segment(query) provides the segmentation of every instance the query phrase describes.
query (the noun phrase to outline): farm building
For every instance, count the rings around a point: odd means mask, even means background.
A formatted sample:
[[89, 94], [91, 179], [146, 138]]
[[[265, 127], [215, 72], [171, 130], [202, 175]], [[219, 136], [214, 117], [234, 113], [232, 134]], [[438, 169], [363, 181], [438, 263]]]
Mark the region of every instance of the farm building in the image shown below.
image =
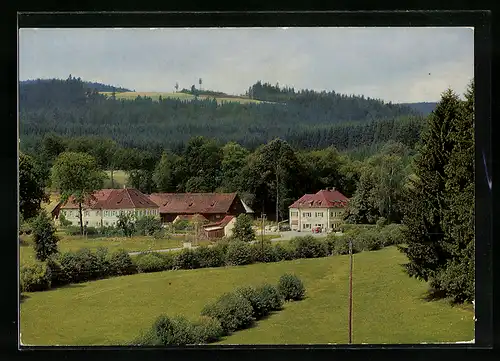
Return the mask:
[[247, 208], [251, 211], [248, 206], [244, 205], [237, 193], [154, 193], [148, 196], [150, 200], [159, 205], [160, 215], [163, 222], [173, 222], [179, 216], [200, 214], [211, 222], [218, 222], [228, 215], [237, 216], [243, 213], [247, 213]]
[[334, 188], [321, 190], [314, 194], [306, 194], [289, 206], [289, 219], [291, 230], [309, 231], [317, 227], [324, 231], [330, 232], [338, 229], [342, 223], [342, 216], [349, 200], [341, 193]]
[[203, 226], [205, 236], [210, 239], [217, 238], [228, 237], [232, 235], [232, 231], [236, 220], [235, 216], [230, 215], [224, 217], [221, 221], [209, 224]]
[[[139, 217], [148, 215], [159, 216], [159, 207], [145, 195], [136, 189], [130, 188], [122, 189], [103, 189], [95, 192], [88, 201], [83, 204], [83, 222], [88, 226], [95, 227], [110, 226], [114, 226], [118, 220], [118, 216], [123, 213], [133, 214]], [[74, 198], [71, 197], [66, 203], [60, 205], [60, 214], [64, 215], [65, 219], [72, 222], [75, 225], [80, 225], [79, 212], [79, 204], [74, 202]]]

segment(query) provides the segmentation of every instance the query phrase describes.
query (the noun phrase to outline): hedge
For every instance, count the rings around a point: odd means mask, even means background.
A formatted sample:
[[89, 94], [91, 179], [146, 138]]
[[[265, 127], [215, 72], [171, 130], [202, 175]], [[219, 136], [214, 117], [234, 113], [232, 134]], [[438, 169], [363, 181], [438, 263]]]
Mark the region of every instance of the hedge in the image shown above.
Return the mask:
[[235, 241], [230, 242], [227, 248], [226, 255], [226, 265], [233, 266], [244, 265], [253, 263], [251, 248], [250, 244], [246, 242], [240, 241], [235, 240]]
[[215, 302], [204, 307], [200, 315], [211, 317], [219, 321], [225, 335], [229, 334], [237, 330], [245, 328], [252, 324], [254, 320], [253, 313], [253, 309], [251, 303], [239, 293], [227, 293], [219, 297]]
[[30, 292], [41, 291], [45, 290], [50, 289], [51, 285], [51, 274], [50, 270], [45, 263], [38, 262], [31, 265], [22, 266], [20, 269], [20, 292]]
[[173, 255], [166, 252], [163, 254], [157, 252], [140, 253], [134, 261], [137, 268], [137, 271], [143, 273], [164, 271], [169, 270], [173, 268], [174, 259]]

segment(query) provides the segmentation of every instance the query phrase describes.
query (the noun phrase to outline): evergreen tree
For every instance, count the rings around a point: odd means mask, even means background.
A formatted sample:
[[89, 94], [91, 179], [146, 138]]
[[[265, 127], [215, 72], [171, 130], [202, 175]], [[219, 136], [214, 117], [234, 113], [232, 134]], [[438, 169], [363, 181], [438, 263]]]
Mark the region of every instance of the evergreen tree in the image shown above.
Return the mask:
[[57, 245], [59, 239], [55, 234], [56, 230], [50, 218], [45, 211], [42, 211], [34, 220], [32, 224], [32, 230], [34, 246], [35, 255], [36, 259], [40, 261], [44, 261], [52, 255], [58, 252]]
[[[462, 168], [457, 165], [465, 165], [466, 170], [470, 165], [466, 153], [462, 150], [472, 140], [460, 135], [459, 129], [465, 129], [464, 125], [464, 106], [457, 96], [450, 90], [446, 90], [433, 113], [429, 116], [427, 126], [422, 137], [422, 144], [413, 166], [415, 173], [407, 188], [403, 222], [406, 226], [403, 235], [403, 240], [406, 245], [400, 248], [410, 261], [404, 266], [409, 276], [428, 281], [433, 289], [460, 300], [449, 287], [449, 275], [458, 276], [457, 267], [457, 254], [466, 253], [462, 245], [464, 239], [454, 224], [460, 223], [456, 216], [469, 206], [469, 216], [474, 203], [466, 204], [457, 199], [458, 192], [456, 184], [462, 183], [454, 172]], [[470, 231], [473, 238], [473, 226]], [[463, 171], [467, 178], [468, 171]], [[473, 172], [470, 177], [473, 181]], [[470, 117], [465, 123], [470, 122]]]

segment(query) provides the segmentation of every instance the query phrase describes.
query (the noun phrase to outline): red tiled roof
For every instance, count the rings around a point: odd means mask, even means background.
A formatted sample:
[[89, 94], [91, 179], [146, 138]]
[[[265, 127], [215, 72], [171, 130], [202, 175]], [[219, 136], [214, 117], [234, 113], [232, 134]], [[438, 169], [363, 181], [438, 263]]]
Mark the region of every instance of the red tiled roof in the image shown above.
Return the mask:
[[231, 215], [227, 215], [221, 220], [217, 222], [205, 225], [205, 227], [214, 227], [218, 226], [223, 228], [229, 224], [231, 220], [235, 218], [235, 216]]
[[181, 214], [194, 214], [198, 213], [203, 214], [227, 213], [229, 210], [236, 197], [236, 193], [154, 193], [149, 196], [150, 200], [157, 204], [160, 208], [160, 213]]
[[321, 190], [315, 194], [306, 194], [298, 200], [292, 204], [289, 208], [322, 208], [341, 207], [345, 207], [350, 200], [337, 190]]
[[[132, 188], [127, 188], [125, 189], [102, 189], [93, 193], [89, 200], [84, 204], [84, 208], [97, 209], [123, 209], [146, 208], [158, 208], [158, 205], [151, 201], [148, 197], [137, 190]], [[60, 208], [67, 209], [78, 209], [78, 204], [75, 202], [73, 197], [72, 197]]]

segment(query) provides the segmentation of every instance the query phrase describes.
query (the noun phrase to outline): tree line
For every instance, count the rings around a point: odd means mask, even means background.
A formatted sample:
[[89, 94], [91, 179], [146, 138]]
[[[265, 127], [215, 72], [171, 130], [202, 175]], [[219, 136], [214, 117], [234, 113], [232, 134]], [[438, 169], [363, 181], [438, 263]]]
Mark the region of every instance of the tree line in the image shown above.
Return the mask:
[[242, 104], [235, 102], [224, 102], [220, 105], [215, 99], [196, 99], [191, 101], [168, 98], [155, 101], [148, 97], [139, 96], [134, 100], [119, 100], [112, 96], [106, 96], [89, 87], [81, 79], [69, 78], [63, 81], [55, 79], [27, 84], [22, 83], [19, 90], [21, 148], [26, 151], [34, 151], [44, 135], [51, 132], [66, 136], [75, 136], [99, 134], [114, 140], [124, 147], [148, 149], [155, 147], [173, 149], [180, 147], [195, 135], [215, 138], [223, 143], [234, 141], [252, 150], [278, 136], [298, 148], [317, 149], [332, 145], [341, 151], [358, 147], [384, 143], [390, 139], [396, 139], [411, 147], [423, 124], [423, 118], [410, 109], [360, 97], [340, 95], [332, 92], [327, 94], [308, 91], [290, 103], [260, 103]]

